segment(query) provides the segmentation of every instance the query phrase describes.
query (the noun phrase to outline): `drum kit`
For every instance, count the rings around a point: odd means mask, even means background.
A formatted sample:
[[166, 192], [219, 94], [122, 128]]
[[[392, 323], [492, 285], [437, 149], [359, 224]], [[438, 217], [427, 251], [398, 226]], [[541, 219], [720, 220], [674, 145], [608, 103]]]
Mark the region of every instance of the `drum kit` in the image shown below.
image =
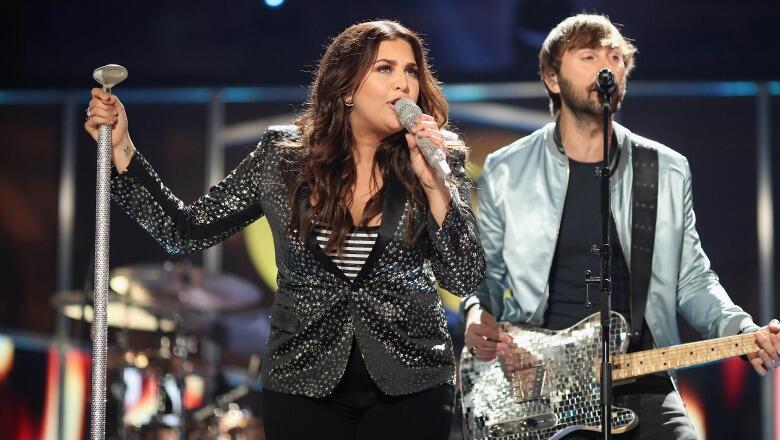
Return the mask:
[[[249, 356], [248, 366], [230, 366], [221, 360], [221, 349], [231, 349], [230, 327], [242, 322], [252, 322], [255, 327], [242, 332], [242, 339], [258, 337], [258, 342], [264, 342], [265, 336], [256, 327], [267, 326], [267, 312], [257, 307], [261, 299], [260, 291], [252, 284], [236, 276], [208, 272], [191, 264], [166, 262], [162, 264], [143, 264], [117, 268], [111, 272], [108, 317], [109, 332], [107, 425], [105, 433], [108, 438], [139, 440], [155, 439], [264, 439], [262, 425], [244, 401], [258, 385], [259, 353], [262, 349], [257, 343]], [[93, 320], [89, 295], [81, 292], [60, 292], [54, 295], [51, 302], [65, 316], [85, 324]], [[229, 389], [226, 370], [231, 372], [235, 388]], [[247, 344], [243, 341], [235, 344], [245, 351]]]

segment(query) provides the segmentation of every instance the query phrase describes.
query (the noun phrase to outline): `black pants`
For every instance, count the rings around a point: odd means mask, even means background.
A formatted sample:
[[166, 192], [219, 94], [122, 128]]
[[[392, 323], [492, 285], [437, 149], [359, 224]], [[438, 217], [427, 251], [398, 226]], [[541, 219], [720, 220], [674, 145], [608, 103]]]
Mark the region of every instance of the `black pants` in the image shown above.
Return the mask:
[[[688, 418], [682, 400], [673, 385], [670, 377], [666, 373], [638, 379], [635, 383], [614, 387], [614, 405], [631, 409], [638, 415], [639, 423], [632, 431], [612, 436], [617, 440], [696, 440], [697, 437], [692, 424]], [[603, 434], [585, 431], [578, 431], [566, 436], [561, 440], [594, 440], [603, 438]]]
[[276, 392], [267, 389], [263, 391], [263, 417], [267, 440], [329, 439], [414, 440], [444, 440], [448, 438], [453, 415], [454, 390], [452, 385], [445, 384], [432, 389], [404, 396], [389, 396], [382, 393], [370, 378], [356, 344], [353, 342], [352, 353], [344, 376], [332, 394], [323, 398], [313, 398]]

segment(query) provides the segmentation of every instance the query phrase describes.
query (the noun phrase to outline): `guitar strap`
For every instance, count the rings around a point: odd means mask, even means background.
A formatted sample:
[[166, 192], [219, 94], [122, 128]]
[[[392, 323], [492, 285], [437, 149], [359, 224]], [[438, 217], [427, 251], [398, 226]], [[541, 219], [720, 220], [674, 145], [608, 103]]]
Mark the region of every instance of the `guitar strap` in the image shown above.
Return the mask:
[[641, 337], [648, 292], [651, 276], [657, 211], [658, 189], [658, 151], [634, 143], [632, 154], [632, 168], [633, 172], [632, 193], [632, 216], [630, 285], [631, 323], [631, 339], [633, 343], [638, 343]]

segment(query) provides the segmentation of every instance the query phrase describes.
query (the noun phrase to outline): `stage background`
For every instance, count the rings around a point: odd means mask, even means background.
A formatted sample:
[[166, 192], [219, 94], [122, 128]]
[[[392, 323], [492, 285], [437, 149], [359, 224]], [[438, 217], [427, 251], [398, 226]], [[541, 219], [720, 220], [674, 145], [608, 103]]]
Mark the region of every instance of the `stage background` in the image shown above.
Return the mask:
[[[153, 2], [145, 0], [97, 7], [92, 3], [41, 1], [0, 3], [0, 207], [0, 330], [10, 337], [33, 334], [46, 340], [55, 334], [56, 315], [49, 298], [59, 289], [81, 289], [88, 266], [94, 230], [94, 143], [80, 127], [94, 68], [113, 61], [127, 67], [131, 75], [116, 91], [126, 102], [134, 141], [169, 186], [183, 200], [190, 201], [202, 194], [207, 182], [210, 94], [219, 88], [285, 86], [290, 98], [276, 96], [266, 101], [238, 88], [224, 106], [224, 127], [257, 126], [256, 133], [226, 145], [224, 175], [252, 150], [263, 129], [258, 121], [291, 119], [301, 106], [313, 70], [329, 38], [353, 22], [376, 18], [396, 18], [426, 37], [434, 68], [445, 85], [536, 81], [538, 47], [550, 27], [573, 12], [596, 11], [608, 14], [636, 43], [640, 52], [620, 121], [635, 132], [668, 145], [687, 156], [692, 168], [697, 225], [705, 249], [731, 297], [755, 317], [761, 316], [758, 287], [757, 183], [758, 112], [755, 85], [767, 81], [773, 91], [769, 103], [771, 148], [774, 153], [780, 138], [780, 63], [777, 58], [775, 25], [780, 19], [776, 2], [684, 2], [665, 0], [644, 4], [614, 0], [566, 1], [399, 1], [383, 4], [351, 1], [311, 2], [289, 0], [274, 9], [261, 1], [207, 2]], [[692, 416], [707, 439], [761, 438], [760, 380], [747, 364], [735, 359], [680, 372], [680, 385]], [[241, 232], [222, 245], [222, 269], [251, 281], [264, 293], [256, 307], [220, 322], [220, 340], [225, 358], [238, 369], [245, 368], [251, 355], [262, 351], [267, 333], [266, 311], [272, 300], [273, 285], [263, 278], [264, 263], [252, 256], [269, 248], [262, 236]], [[453, 88], [447, 93], [453, 104], [452, 123], [470, 144], [475, 177], [488, 153], [530, 132], [519, 120], [507, 124], [490, 117], [472, 117], [465, 104], [492, 104], [531, 111], [538, 119], [547, 110], [546, 98], [495, 97], [479, 100]], [[74, 239], [67, 286], [58, 286], [57, 249], [62, 146], [68, 105], [77, 108], [75, 216]], [[112, 211], [111, 267], [170, 260], [203, 264], [202, 254], [171, 258], [116, 206]], [[34, 367], [0, 377], [0, 397], [12, 395], [24, 381], [45, 381], [49, 348], [45, 345], [25, 346]], [[694, 94], [695, 84], [730, 81], [719, 93]], [[661, 93], [633, 93], [634, 84], [658, 84]], [[462, 339], [462, 326], [452, 314], [451, 327], [456, 344]], [[157, 343], [155, 337], [134, 335], [134, 343], [141, 346]], [[0, 401], [0, 420], [8, 420], [10, 407]], [[685, 341], [699, 337], [682, 322]], [[42, 387], [30, 405], [44, 405]], [[74, 336], [78, 326], [70, 321], [68, 331]], [[671, 90], [670, 81], [683, 87]], [[770, 162], [776, 170], [777, 153]]]

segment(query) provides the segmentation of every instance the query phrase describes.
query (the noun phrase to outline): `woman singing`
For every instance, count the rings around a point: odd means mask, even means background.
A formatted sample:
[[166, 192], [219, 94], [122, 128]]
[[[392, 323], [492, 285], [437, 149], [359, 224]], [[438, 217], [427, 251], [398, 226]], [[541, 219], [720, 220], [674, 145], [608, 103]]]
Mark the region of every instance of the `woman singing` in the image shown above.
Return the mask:
[[[333, 39], [320, 63], [304, 111], [293, 125], [268, 127], [256, 149], [217, 186], [188, 206], [172, 194], [130, 140], [125, 109], [117, 98], [94, 88], [88, 110], [87, 131], [97, 140], [99, 124], [112, 125], [113, 160], [117, 172], [112, 181], [112, 198], [171, 253], [192, 252], [213, 246], [265, 214], [272, 230], [278, 269], [278, 291], [269, 316], [272, 328], [262, 366], [264, 424], [268, 439], [447, 439], [452, 416], [454, 365], [451, 340], [434, 282], [458, 296], [472, 293], [485, 274], [484, 256], [470, 204], [470, 190], [464, 171], [467, 149], [455, 134], [442, 129], [447, 120], [447, 106], [439, 85], [430, 70], [419, 36], [394, 21], [377, 21], [353, 25]], [[418, 149], [415, 137], [405, 132], [395, 116], [394, 102], [409, 97], [423, 109], [412, 132], [446, 152], [452, 174], [446, 181], [437, 176]]]

